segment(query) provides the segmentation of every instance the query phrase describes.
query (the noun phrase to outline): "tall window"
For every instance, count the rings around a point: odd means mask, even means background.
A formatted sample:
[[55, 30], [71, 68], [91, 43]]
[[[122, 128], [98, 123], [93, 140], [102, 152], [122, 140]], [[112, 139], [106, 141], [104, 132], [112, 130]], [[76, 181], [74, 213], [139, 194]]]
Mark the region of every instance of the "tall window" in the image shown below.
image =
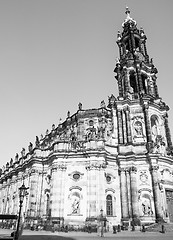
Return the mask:
[[111, 195], [107, 195], [106, 200], [106, 208], [107, 216], [112, 216], [113, 214], [113, 210], [112, 197]]

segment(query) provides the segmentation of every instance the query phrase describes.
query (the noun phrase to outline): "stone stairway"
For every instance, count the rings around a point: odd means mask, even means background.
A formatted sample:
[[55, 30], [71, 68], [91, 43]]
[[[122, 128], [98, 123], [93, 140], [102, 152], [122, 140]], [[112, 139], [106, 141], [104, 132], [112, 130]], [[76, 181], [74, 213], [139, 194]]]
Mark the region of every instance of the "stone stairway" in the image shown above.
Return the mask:
[[163, 224], [165, 232], [172, 232], [173, 230], [173, 223], [155, 223], [151, 225], [147, 227], [146, 226], [146, 231], [151, 232], [161, 232], [163, 228], [162, 226]]

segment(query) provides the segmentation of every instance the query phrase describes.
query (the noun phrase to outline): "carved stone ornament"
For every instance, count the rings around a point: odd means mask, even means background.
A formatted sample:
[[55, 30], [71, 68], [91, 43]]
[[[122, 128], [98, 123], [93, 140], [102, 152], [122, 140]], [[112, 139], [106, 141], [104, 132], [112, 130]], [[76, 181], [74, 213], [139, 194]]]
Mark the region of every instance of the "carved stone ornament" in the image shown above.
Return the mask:
[[141, 184], [147, 184], [148, 182], [148, 178], [147, 171], [143, 170], [144, 171], [140, 171], [139, 177], [141, 182]]
[[85, 174], [78, 171], [73, 171], [72, 173], [68, 174], [71, 179], [75, 181], [77, 181], [81, 180], [81, 179], [83, 176]]
[[112, 174], [106, 173], [105, 174], [106, 182], [109, 184], [113, 182], [115, 178]]
[[106, 168], [106, 163], [102, 162], [104, 163], [94, 162], [93, 163], [89, 163], [86, 167], [87, 170], [100, 170]]

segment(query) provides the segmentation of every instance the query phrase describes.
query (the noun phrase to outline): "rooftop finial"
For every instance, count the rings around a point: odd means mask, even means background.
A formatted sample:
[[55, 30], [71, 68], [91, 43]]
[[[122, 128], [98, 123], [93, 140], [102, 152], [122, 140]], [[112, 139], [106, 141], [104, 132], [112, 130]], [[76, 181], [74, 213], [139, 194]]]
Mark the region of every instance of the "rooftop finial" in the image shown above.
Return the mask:
[[130, 17], [130, 11], [127, 5], [126, 7], [126, 12], [125, 12], [127, 16], [127, 19], [131, 18]]

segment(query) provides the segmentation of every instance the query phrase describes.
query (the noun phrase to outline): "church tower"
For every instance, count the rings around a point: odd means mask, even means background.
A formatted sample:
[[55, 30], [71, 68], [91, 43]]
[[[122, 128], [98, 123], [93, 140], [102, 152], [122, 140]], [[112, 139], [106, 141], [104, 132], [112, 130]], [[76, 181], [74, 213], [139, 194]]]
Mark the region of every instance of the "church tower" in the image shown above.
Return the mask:
[[[116, 63], [115, 72], [118, 85], [119, 95], [115, 100], [112, 95], [109, 100], [109, 104], [116, 113], [117, 117], [118, 133], [118, 159], [120, 179], [122, 215], [122, 221], [125, 222], [130, 219], [146, 221], [154, 220], [158, 221], [170, 217], [173, 221], [172, 209], [169, 205], [165, 206], [166, 199], [168, 195], [173, 196], [173, 191], [167, 190], [173, 187], [167, 185], [167, 183], [173, 181], [172, 176], [173, 170], [171, 166], [173, 162], [172, 155], [172, 145], [168, 121], [168, 113], [169, 107], [164, 103], [159, 95], [157, 84], [157, 70], [149, 56], [147, 51], [146, 42], [147, 38], [142, 27], [138, 30], [136, 21], [131, 18], [129, 9], [126, 7], [126, 18], [122, 25], [123, 30], [122, 33], [118, 31], [117, 42], [119, 49], [119, 58]], [[166, 173], [169, 175], [169, 180], [165, 179]]]

